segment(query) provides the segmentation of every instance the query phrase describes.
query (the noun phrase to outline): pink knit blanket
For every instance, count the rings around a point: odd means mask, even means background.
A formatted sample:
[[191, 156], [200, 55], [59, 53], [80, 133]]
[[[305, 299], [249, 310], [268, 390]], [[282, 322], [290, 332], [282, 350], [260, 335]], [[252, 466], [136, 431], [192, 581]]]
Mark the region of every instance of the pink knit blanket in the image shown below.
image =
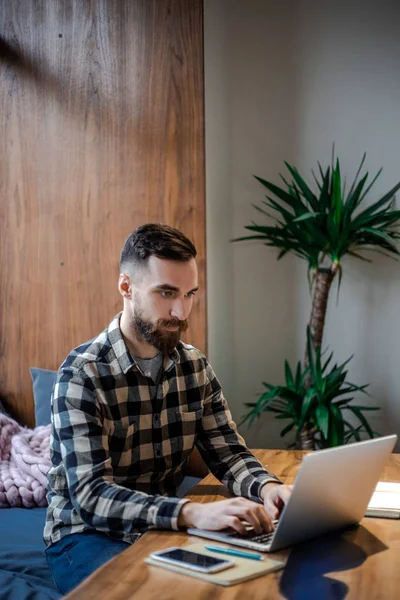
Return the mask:
[[47, 505], [46, 495], [47, 491], [47, 473], [51, 465], [49, 449], [50, 441], [50, 425], [37, 427], [33, 429], [24, 428], [11, 418], [0, 413], [0, 508], [13, 507], [29, 507], [38, 506], [43, 507]]

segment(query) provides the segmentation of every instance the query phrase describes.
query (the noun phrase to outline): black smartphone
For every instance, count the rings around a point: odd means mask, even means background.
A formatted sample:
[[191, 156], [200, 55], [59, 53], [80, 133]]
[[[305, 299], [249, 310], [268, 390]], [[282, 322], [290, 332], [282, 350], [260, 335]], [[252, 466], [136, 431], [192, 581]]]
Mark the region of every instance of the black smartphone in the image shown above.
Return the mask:
[[151, 553], [150, 557], [155, 560], [195, 570], [204, 573], [215, 573], [233, 566], [237, 563], [233, 562], [235, 561], [217, 558], [208, 555], [186, 550], [180, 547], [171, 547], [164, 550]]

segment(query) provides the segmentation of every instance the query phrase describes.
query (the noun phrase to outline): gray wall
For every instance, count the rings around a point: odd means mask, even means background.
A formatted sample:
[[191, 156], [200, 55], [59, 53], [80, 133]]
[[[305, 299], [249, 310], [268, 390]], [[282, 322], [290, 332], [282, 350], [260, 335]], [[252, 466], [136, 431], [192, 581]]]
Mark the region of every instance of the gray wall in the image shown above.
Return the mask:
[[[366, 167], [372, 175], [383, 165], [384, 170], [368, 199], [372, 201], [400, 180], [399, 119], [400, 95], [400, 44], [399, 40], [400, 4], [393, 1], [353, 2], [246, 0], [205, 0], [206, 179], [207, 217], [209, 357], [221, 380], [235, 419], [239, 420], [244, 410], [244, 402], [254, 400], [262, 389], [261, 381], [283, 382], [283, 365], [285, 357], [292, 363], [304, 355], [305, 329], [311, 306], [306, 277], [306, 263], [291, 257], [276, 262], [276, 252], [256, 243], [229, 243], [230, 238], [245, 234], [244, 225], [262, 217], [250, 204], [262, 201], [264, 191], [251, 175], [255, 174], [279, 183], [278, 173], [284, 171], [283, 160], [294, 162], [309, 178], [319, 159], [324, 164], [329, 163], [333, 141], [341, 161], [342, 171], [352, 178], [364, 151], [367, 155]], [[338, 361], [355, 354], [349, 366], [349, 379], [357, 384], [371, 383], [370, 392], [383, 411], [370, 419], [373, 427], [383, 433], [400, 432], [400, 371], [399, 334], [400, 264], [373, 253], [373, 265], [346, 258], [343, 263], [344, 275], [338, 305], [336, 301], [336, 286], [331, 292], [324, 341], [334, 352]], [[279, 438], [280, 428], [285, 424], [266, 414], [255, 427], [240, 429], [251, 447], [284, 447], [289, 440]]]

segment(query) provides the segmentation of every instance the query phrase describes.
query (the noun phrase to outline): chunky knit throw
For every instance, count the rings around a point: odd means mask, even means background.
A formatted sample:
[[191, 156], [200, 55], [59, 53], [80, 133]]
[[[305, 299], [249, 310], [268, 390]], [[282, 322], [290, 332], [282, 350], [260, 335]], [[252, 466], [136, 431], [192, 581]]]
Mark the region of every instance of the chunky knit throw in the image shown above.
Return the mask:
[[47, 473], [51, 465], [49, 450], [50, 438], [50, 425], [37, 427], [33, 429], [24, 428], [11, 418], [0, 413], [0, 508], [11, 507], [25, 507], [29, 508], [35, 506], [43, 507], [47, 505], [46, 497], [47, 489]]

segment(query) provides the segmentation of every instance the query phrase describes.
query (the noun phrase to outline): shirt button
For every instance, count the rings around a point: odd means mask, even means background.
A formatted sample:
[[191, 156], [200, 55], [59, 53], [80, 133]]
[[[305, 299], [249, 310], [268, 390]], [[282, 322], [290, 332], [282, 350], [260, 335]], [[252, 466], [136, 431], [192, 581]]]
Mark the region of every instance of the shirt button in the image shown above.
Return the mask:
[[157, 457], [159, 457], [161, 453], [159, 449], [156, 449], [155, 453]]

